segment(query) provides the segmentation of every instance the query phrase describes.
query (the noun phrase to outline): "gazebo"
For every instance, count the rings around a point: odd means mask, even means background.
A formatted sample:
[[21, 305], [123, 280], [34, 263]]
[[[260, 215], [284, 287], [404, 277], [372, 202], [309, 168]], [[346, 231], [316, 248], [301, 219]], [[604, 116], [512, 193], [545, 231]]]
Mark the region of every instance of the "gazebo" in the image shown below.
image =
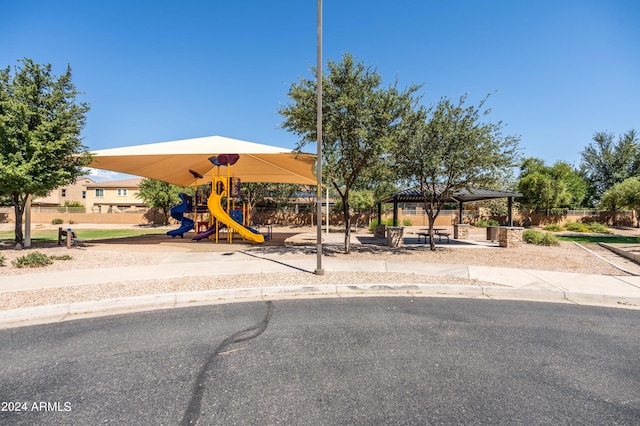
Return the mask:
[[[508, 226], [513, 226], [513, 198], [522, 197], [523, 194], [515, 192], [503, 191], [487, 189], [469, 188], [453, 192], [446, 200], [459, 203], [459, 223], [462, 223], [463, 209], [463, 203], [468, 202], [478, 201], [502, 198], [508, 198]], [[398, 218], [398, 203], [405, 202], [416, 203], [420, 203], [424, 201], [421, 192], [419, 188], [415, 188], [408, 189], [394, 193], [383, 199], [378, 201], [378, 220], [381, 221], [382, 211], [382, 204], [387, 203], [393, 203], [393, 220], [394, 226], [397, 226]], [[443, 191], [445, 187], [439, 187], [437, 191]]]

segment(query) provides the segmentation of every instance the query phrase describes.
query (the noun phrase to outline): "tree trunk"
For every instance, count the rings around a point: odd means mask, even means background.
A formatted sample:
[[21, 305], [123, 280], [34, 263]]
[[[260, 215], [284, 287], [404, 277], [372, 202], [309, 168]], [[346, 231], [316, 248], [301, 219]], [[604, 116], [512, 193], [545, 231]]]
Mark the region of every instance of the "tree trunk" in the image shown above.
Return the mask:
[[15, 227], [15, 237], [16, 249], [20, 249], [23, 247], [24, 237], [22, 229], [23, 221], [23, 216], [25, 208], [26, 200], [28, 197], [26, 194], [24, 200], [20, 200], [20, 194], [12, 194], [12, 200], [14, 205]]
[[434, 231], [434, 225], [435, 219], [432, 214], [428, 214], [429, 229], [428, 232], [429, 232], [430, 248], [431, 251], [435, 251], [436, 247], [435, 248]]
[[350, 254], [350, 227], [351, 223], [349, 211], [348, 195], [344, 194], [346, 195], [342, 197], [343, 205], [343, 212], [345, 220], [345, 254]]

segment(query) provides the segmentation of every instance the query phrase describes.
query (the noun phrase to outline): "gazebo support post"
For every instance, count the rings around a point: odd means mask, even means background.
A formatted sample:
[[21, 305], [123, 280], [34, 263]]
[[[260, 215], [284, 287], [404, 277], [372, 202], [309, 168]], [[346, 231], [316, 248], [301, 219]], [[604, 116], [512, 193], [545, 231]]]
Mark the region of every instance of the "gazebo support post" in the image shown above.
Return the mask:
[[513, 197], [508, 197], [508, 225], [509, 227], [513, 227]]
[[398, 203], [397, 196], [395, 196], [393, 200], [393, 226], [398, 226]]
[[463, 223], [463, 203], [461, 200], [459, 203], [459, 219], [458, 223], [461, 224]]
[[382, 203], [378, 203], [377, 206], [377, 211], [378, 225], [381, 225], [382, 223]]

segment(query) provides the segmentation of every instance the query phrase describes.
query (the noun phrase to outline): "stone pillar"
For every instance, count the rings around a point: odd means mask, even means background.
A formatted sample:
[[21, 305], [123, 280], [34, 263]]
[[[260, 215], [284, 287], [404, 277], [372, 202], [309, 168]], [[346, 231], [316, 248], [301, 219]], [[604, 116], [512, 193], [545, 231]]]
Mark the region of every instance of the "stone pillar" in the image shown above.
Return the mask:
[[387, 245], [392, 248], [399, 247], [403, 247], [403, 227], [387, 227]]
[[374, 238], [378, 239], [382, 239], [385, 238], [386, 234], [386, 225], [376, 225], [374, 228]]
[[500, 247], [504, 247], [508, 248], [515, 247], [520, 247], [522, 244], [522, 236], [523, 228], [519, 227], [511, 227], [506, 226], [502, 227], [499, 227], [498, 236], [498, 242]]
[[454, 224], [454, 239], [463, 240], [468, 240], [469, 238], [469, 225], [467, 224]]

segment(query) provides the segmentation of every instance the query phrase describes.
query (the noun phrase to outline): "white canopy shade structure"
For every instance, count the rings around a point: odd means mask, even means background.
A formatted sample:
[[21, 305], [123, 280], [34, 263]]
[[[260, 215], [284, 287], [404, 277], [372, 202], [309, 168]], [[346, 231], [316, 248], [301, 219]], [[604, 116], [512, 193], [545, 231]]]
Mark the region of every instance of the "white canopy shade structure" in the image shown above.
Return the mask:
[[155, 179], [185, 187], [194, 184], [197, 174], [204, 178], [197, 178], [199, 184], [211, 181], [211, 170], [215, 167], [208, 157], [224, 154], [239, 154], [239, 159], [232, 167], [233, 175], [245, 182], [293, 183], [314, 185], [318, 183], [313, 168], [315, 164], [315, 155], [300, 153], [295, 153], [288, 149], [234, 139], [218, 136], [206, 137], [93, 151], [94, 158], [89, 167], [125, 173]]

